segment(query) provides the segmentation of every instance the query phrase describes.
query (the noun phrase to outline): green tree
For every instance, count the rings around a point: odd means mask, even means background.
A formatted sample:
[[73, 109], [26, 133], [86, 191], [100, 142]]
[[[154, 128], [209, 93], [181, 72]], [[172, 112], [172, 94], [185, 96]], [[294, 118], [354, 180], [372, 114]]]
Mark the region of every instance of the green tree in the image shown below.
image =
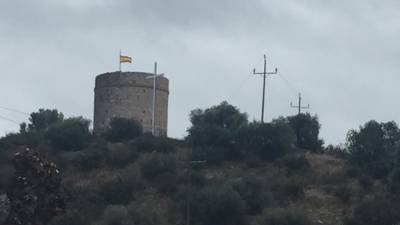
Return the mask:
[[190, 120], [192, 125], [188, 130], [189, 134], [186, 139], [192, 147], [200, 147], [196, 149], [202, 150], [202, 148], [215, 147], [225, 152], [224, 155], [228, 158], [240, 158], [234, 151], [233, 145], [238, 132], [240, 128], [247, 125], [247, 116], [245, 113], [241, 113], [237, 108], [224, 101], [220, 104], [204, 110], [198, 109], [192, 111], [190, 115]]
[[51, 125], [46, 132], [45, 136], [50, 142], [55, 149], [70, 151], [75, 151], [80, 150], [85, 147], [89, 140], [91, 136], [89, 128], [90, 121], [82, 118], [83, 117], [78, 117], [74, 118], [69, 118], [61, 122]]
[[114, 142], [126, 141], [127, 140], [133, 139], [140, 136], [142, 133], [142, 127], [140, 123], [133, 119], [122, 118], [120, 117], [116, 117], [111, 120], [109, 129], [106, 132], [106, 136], [107, 140]]
[[287, 117], [290, 125], [293, 129], [297, 137], [297, 147], [304, 149], [310, 150], [315, 152], [321, 150], [323, 142], [319, 137], [319, 133], [320, 125], [317, 116], [312, 116], [308, 113], [304, 114], [303, 113], [293, 116]]
[[379, 123], [373, 120], [368, 122], [363, 126], [360, 127], [359, 131], [355, 130], [348, 131], [346, 146], [349, 152], [349, 162], [354, 166], [361, 168], [366, 173], [374, 176], [378, 178], [384, 177], [392, 170], [394, 162], [397, 147], [396, 144], [400, 139], [400, 130], [395, 122]]
[[[50, 125], [58, 123], [63, 121], [64, 117], [62, 113], [60, 113], [55, 109], [52, 110], [48, 109], [40, 109], [38, 110], [40, 111], [31, 113], [29, 120], [30, 122], [28, 125], [28, 130], [31, 131], [35, 130], [36, 131], [43, 131], [47, 129]], [[26, 130], [26, 125], [21, 125], [21, 129], [25, 128]]]

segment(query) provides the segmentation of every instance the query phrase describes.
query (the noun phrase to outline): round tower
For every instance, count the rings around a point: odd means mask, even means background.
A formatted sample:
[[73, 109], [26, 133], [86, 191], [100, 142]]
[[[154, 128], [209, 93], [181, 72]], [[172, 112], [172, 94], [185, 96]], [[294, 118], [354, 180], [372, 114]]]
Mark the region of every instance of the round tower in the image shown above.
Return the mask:
[[[153, 74], [149, 73], [135, 72], [113, 72], [101, 74], [96, 77], [95, 85], [94, 116], [94, 132], [101, 132], [107, 129], [112, 118], [118, 117], [134, 119], [141, 123], [143, 128], [144, 132], [152, 132], [152, 126], [153, 92]], [[162, 76], [157, 76], [156, 81], [155, 110], [155, 136], [167, 136], [169, 83], [168, 79]]]

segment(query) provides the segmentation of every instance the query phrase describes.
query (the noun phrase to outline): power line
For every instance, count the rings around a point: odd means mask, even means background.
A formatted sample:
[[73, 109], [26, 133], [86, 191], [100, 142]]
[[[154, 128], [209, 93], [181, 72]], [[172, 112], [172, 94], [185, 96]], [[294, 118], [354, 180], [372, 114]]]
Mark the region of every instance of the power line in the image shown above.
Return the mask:
[[0, 119], [2, 119], [16, 124], [20, 125], [20, 122], [15, 121], [6, 117], [0, 115]]
[[285, 83], [289, 89], [293, 91], [293, 92], [297, 94], [298, 92], [299, 94], [299, 89], [294, 86], [296, 85], [294, 85], [290, 82], [289, 81], [289, 80], [284, 77], [282, 73], [281, 74], [280, 72], [278, 77], [280, 77]]
[[13, 112], [19, 113], [25, 115], [31, 115], [29, 113], [23, 112], [19, 110], [7, 107], [1, 106], [0, 107], [2, 109], [7, 110]]
[[248, 76], [246, 76], [245, 79], [242, 80], [237, 87], [236, 87], [229, 93], [232, 93], [228, 96], [227, 101], [231, 101], [235, 99], [237, 95], [241, 92], [243, 88], [247, 83], [250, 79], [250, 77]]

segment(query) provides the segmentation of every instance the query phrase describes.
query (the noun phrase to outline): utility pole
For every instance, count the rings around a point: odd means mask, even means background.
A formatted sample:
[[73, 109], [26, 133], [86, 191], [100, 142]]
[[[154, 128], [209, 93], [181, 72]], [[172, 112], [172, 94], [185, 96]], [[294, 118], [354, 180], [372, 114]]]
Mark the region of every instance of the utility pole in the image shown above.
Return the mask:
[[266, 56], [264, 53], [264, 68], [263, 72], [256, 72], [256, 71], [255, 67], [253, 70], [253, 74], [256, 75], [263, 75], [263, 84], [262, 101], [262, 106], [261, 119], [261, 123], [264, 123], [264, 113], [265, 95], [266, 79], [266, 75], [268, 75], [277, 74], [278, 70], [276, 67], [274, 72], [267, 72], [266, 69]]
[[152, 135], [155, 136], [155, 114], [156, 98], [156, 87], [157, 71], [157, 62], [155, 62], [154, 67], [153, 90], [152, 108]]
[[291, 101], [290, 106], [293, 108], [297, 108], [298, 110], [298, 114], [301, 114], [301, 109], [309, 109], [310, 107], [309, 103], [307, 106], [308, 107], [303, 107], [301, 104], [302, 100], [301, 93], [299, 93], [298, 100], [298, 105], [296, 106], [292, 104], [292, 103]]

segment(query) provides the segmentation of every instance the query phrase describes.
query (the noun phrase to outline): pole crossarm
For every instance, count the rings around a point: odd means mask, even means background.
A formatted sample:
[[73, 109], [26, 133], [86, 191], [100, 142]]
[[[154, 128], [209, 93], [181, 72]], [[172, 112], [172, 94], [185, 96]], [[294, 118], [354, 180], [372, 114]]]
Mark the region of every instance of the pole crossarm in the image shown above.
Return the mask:
[[309, 103], [307, 106], [302, 106], [301, 103], [302, 105], [302, 100], [301, 93], [299, 93], [298, 101], [298, 105], [297, 106], [292, 104], [292, 102], [290, 102], [290, 107], [295, 108], [299, 109], [298, 110], [298, 114], [301, 114], [301, 109], [309, 109], [310, 107]]
[[278, 73], [278, 69], [276, 67], [275, 70], [271, 72], [267, 72], [266, 69], [266, 56], [264, 53], [264, 68], [263, 72], [256, 72], [256, 71], [255, 67], [253, 70], [253, 74], [256, 75], [263, 75], [263, 84], [262, 101], [262, 106], [261, 119], [261, 123], [264, 123], [264, 114], [265, 96], [266, 79], [266, 75], [273, 75]]

